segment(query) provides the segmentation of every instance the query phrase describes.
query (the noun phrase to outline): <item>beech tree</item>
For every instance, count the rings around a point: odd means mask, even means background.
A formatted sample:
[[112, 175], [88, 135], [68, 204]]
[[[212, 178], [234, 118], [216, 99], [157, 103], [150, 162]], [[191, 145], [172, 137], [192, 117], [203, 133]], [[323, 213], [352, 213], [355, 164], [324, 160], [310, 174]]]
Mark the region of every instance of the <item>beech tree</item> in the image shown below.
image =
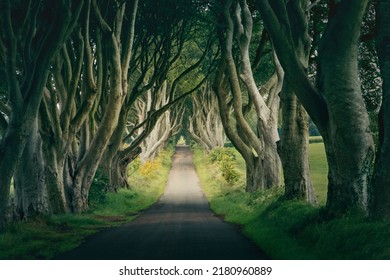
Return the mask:
[[368, 212], [368, 199], [370, 176], [372, 168], [374, 153], [374, 144], [370, 129], [369, 119], [362, 96], [358, 73], [357, 59], [358, 43], [360, 36], [360, 27], [368, 1], [329, 1], [329, 17], [326, 29], [319, 43], [317, 85], [313, 85], [308, 78], [305, 69], [297, 55], [292, 34], [295, 27], [289, 17], [285, 1], [278, 1], [258, 0], [257, 4], [279, 59], [285, 72], [285, 77], [318, 128], [324, 140], [329, 169], [328, 178], [329, 182], [328, 186], [327, 209], [329, 213], [336, 214], [344, 213], [353, 209], [358, 209], [364, 213]]
[[[389, 1], [377, 0], [377, 11], [369, 10], [362, 28], [373, 30], [373, 18], [377, 16], [376, 46], [383, 83], [383, 97], [379, 119], [379, 145], [376, 152], [367, 111], [379, 104], [380, 78], [371, 79], [370, 70], [379, 73], [373, 45], [358, 46], [359, 41], [371, 40], [373, 32], [360, 34], [368, 0], [330, 0], [328, 5], [312, 0], [271, 1], [221, 0], [212, 1], [130, 0], [39, 1], [25, 0], [18, 1], [0, 0], [0, 229], [4, 228], [11, 212], [20, 220], [44, 213], [82, 212], [88, 208], [88, 195], [98, 167], [110, 178], [109, 190], [131, 185], [127, 181], [127, 165], [140, 154], [143, 161], [153, 158], [172, 136], [181, 129], [187, 129], [189, 134], [208, 151], [224, 144], [226, 135], [244, 158], [247, 170], [246, 191], [265, 189], [280, 185], [282, 164], [284, 171], [286, 197], [315, 201], [309, 170], [308, 151], [308, 113], [323, 136], [329, 168], [327, 209], [330, 214], [340, 214], [356, 209], [380, 218], [388, 218], [390, 212], [389, 163], [389, 18]], [[14, 187], [14, 212], [10, 210], [10, 188], [12, 180]], [[279, 105], [282, 111], [282, 134], [279, 140], [278, 127]], [[261, 68], [266, 46], [271, 46], [268, 51], [266, 69]], [[214, 71], [215, 75], [212, 84], [209, 75]], [[216, 57], [221, 59], [215, 72]], [[209, 16], [214, 13], [219, 17], [215, 20]], [[363, 84], [359, 79], [359, 66], [361, 73]]]
[[[254, 80], [249, 55], [249, 47], [252, 34], [253, 22], [251, 13], [245, 0], [237, 1], [218, 1], [217, 7], [221, 12], [219, 20], [219, 35], [222, 52], [220, 65], [213, 86], [217, 95], [223, 125], [227, 136], [244, 158], [246, 165], [246, 191], [252, 191], [274, 187], [280, 185], [280, 161], [277, 151], [276, 143], [279, 139], [277, 128], [277, 119], [279, 107], [279, 100], [278, 96], [283, 78], [283, 72], [275, 60], [276, 69], [272, 85], [268, 87], [265, 94], [261, 94]], [[248, 93], [248, 98], [252, 102], [255, 109], [257, 121], [256, 131], [254, 131], [244, 117], [243, 96], [244, 91]], [[230, 99], [229, 91], [232, 95], [232, 105], [235, 123], [231, 121], [229, 106]], [[238, 56], [232, 52], [235, 45], [238, 49]]]
[[[36, 126], [38, 111], [50, 67], [55, 56], [67, 40], [77, 22], [84, 1], [74, 2], [65, 0], [52, 2], [44, 1], [17, 1], [1, 0], [1, 36], [0, 42], [1, 58], [0, 62], [6, 76], [7, 93], [6, 102], [10, 109], [9, 119], [6, 130], [0, 144], [0, 228], [5, 227], [9, 200], [11, 179], [21, 156], [31, 131]], [[25, 201], [25, 208], [33, 208], [40, 212], [38, 205]], [[30, 141], [34, 142], [31, 136]]]
[[[69, 168], [74, 166], [75, 158], [80, 157], [79, 147], [86, 147], [86, 138], [80, 138], [80, 142], [76, 142], [81, 129], [84, 128], [84, 134], [86, 130], [85, 123], [89, 117], [94, 104], [99, 102], [103, 89], [103, 60], [108, 60], [107, 56], [103, 56], [102, 32], [97, 30], [91, 38], [90, 33], [93, 28], [90, 23], [91, 11], [91, 1], [88, 1], [83, 10], [79, 26], [74, 32], [69, 41], [62, 49], [55, 59], [40, 109], [40, 120], [41, 124], [40, 131], [43, 142], [43, 153], [45, 165], [45, 179], [52, 213], [61, 213], [70, 211], [68, 187], [70, 181]], [[96, 74], [93, 64], [95, 56], [97, 69]], [[93, 45], [97, 47], [94, 56], [92, 51]], [[86, 152], [82, 148], [80, 152]]]
[[377, 161], [373, 184], [372, 211], [373, 216], [381, 218], [390, 218], [390, 180], [389, 176], [390, 172], [390, 106], [390, 20], [388, 16], [390, 9], [390, 2], [385, 0], [379, 0], [378, 5], [376, 10], [378, 30], [376, 41], [376, 47], [378, 55], [383, 83], [383, 96], [380, 114], [379, 117], [379, 144], [377, 156]]
[[[133, 108], [141, 98], [150, 91], [159, 88], [165, 79], [171, 65], [179, 58], [179, 54], [182, 50], [183, 44], [181, 35], [186, 23], [178, 24], [174, 27], [170, 21], [163, 23], [160, 18], [159, 30], [154, 24], [151, 24], [156, 17], [154, 12], [147, 7], [146, 3], [142, 3], [138, 17], [138, 23], [135, 30], [136, 35], [134, 39], [133, 51], [134, 55], [130, 61], [128, 77], [130, 84], [122, 107], [120, 113], [117, 125], [108, 145], [103, 155], [103, 159], [100, 166], [107, 176], [109, 177], [110, 183], [109, 189], [116, 190], [122, 186], [128, 186], [126, 169], [128, 164], [140, 154], [141, 150], [139, 146], [148, 134], [148, 130], [141, 134], [133, 134], [139, 130], [133, 128], [141, 123], [145, 124], [147, 122], [138, 122], [137, 112], [134, 112]], [[158, 97], [158, 92], [154, 92], [157, 94], [153, 96], [154, 102]], [[158, 9], [158, 13], [163, 12]], [[159, 5], [156, 1], [155, 5]]]
[[224, 146], [226, 136], [225, 135], [220, 117], [217, 98], [211, 88], [211, 84], [208, 80], [205, 85], [196, 93], [191, 96], [191, 106], [188, 118], [187, 130], [192, 139], [205, 149], [206, 152], [210, 152], [214, 148]]
[[[146, 136], [141, 145], [142, 151], [140, 155], [141, 162], [145, 162], [149, 160], [153, 160], [158, 154], [161, 149], [167, 144], [168, 140], [178, 132], [180, 128], [183, 117], [184, 108], [182, 104], [176, 104], [176, 106], [170, 109], [165, 111], [160, 118], [159, 118], [147, 137]], [[161, 88], [160, 92], [157, 96], [158, 99], [155, 106], [155, 110], [161, 109], [169, 103], [169, 100], [167, 94], [167, 82], [165, 82]], [[144, 106], [140, 106], [143, 110], [139, 112], [142, 116], [142, 118], [146, 118], [148, 113], [150, 111], [152, 98], [149, 93], [148, 95], [147, 102]], [[150, 110], [144, 110], [148, 108]]]
[[109, 88], [109, 92], [106, 103], [107, 108], [102, 117], [99, 126], [84, 155], [80, 157], [67, 183], [70, 187], [71, 195], [71, 208], [73, 212], [82, 212], [88, 208], [88, 196], [92, 181], [100, 161], [118, 122], [119, 117], [124, 100], [128, 91], [128, 74], [134, 39], [134, 30], [138, 1], [134, 0], [129, 3], [114, 3], [112, 13], [103, 18], [101, 12], [103, 3], [99, 6], [96, 0], [92, 0], [92, 4], [98, 23], [108, 38], [108, 46], [110, 70]]
[[[279, 149], [283, 167], [285, 187], [285, 196], [290, 199], [294, 198], [303, 199], [313, 204], [316, 200], [310, 174], [310, 169], [308, 153], [309, 136], [308, 125], [308, 118], [307, 113], [299, 101], [290, 84], [287, 78], [283, 84], [283, 89], [280, 95], [281, 99], [282, 121], [282, 128], [281, 139]], [[306, 9], [308, 6], [308, 0], [302, 0], [298, 1], [289, 1], [286, 6], [289, 19], [294, 27], [292, 30], [292, 37], [297, 57], [306, 70], [309, 66], [309, 59], [311, 47], [311, 39], [308, 32], [308, 18]]]
[[[191, 88], [181, 90], [180, 85], [185, 82], [188, 76], [200, 68], [209, 48], [210, 43], [206, 39], [204, 44], [199, 44], [197, 49], [192, 52], [186, 51], [189, 41], [194, 39], [196, 33], [199, 28], [199, 23], [192, 21], [192, 15], [177, 1], [146, 1], [141, 3], [134, 45], [134, 54], [131, 64], [129, 76], [131, 83], [127, 97], [121, 111], [118, 124], [103, 157], [101, 166], [110, 179], [110, 188], [115, 190], [122, 186], [128, 186], [127, 177], [122, 175], [126, 173], [127, 166], [141, 151], [140, 146], [150, 134], [157, 125], [157, 132], [161, 123], [158, 118], [164, 117], [165, 113], [172, 110], [175, 104], [197, 89], [203, 83], [204, 77]], [[146, 116], [140, 117], [134, 109], [139, 103], [151, 91], [152, 106], [147, 110]], [[158, 102], [161, 91], [167, 81], [166, 105], [159, 108], [155, 106]]]
[[[174, 1], [144, 1], [140, 3], [133, 47], [133, 56], [130, 62], [128, 77], [129, 81], [129, 90], [123, 103], [116, 128], [104, 152], [100, 165], [102, 169], [110, 179], [109, 189], [116, 190], [122, 186], [129, 186], [126, 176], [127, 165], [137, 156], [141, 153], [140, 145], [152, 133], [159, 130], [158, 126], [162, 123], [158, 120], [171, 110], [173, 106], [187, 95], [194, 91], [201, 85], [202, 81], [192, 89], [178, 93], [177, 87], [189, 74], [201, 66], [203, 59], [207, 53], [209, 42], [204, 46], [204, 50], [194, 52], [195, 55], [190, 52], [183, 54], [183, 50], [187, 47], [189, 40], [194, 38], [195, 30], [199, 28], [198, 24], [190, 21], [187, 10]], [[155, 106], [158, 102], [161, 93], [161, 89], [168, 78], [172, 69], [177, 69], [182, 62], [185, 66], [184, 70], [173, 77], [169, 83], [166, 104], [159, 109]], [[134, 109], [148, 93], [152, 93], [151, 105], [147, 110], [146, 115], [141, 117]], [[191, 61], [184, 61], [186, 56], [192, 56], [196, 57]]]
[[97, 168], [114, 130], [117, 125], [121, 109], [128, 91], [128, 74], [132, 53], [134, 37], [134, 31], [138, 2], [121, 3], [114, 1], [109, 3], [110, 7], [109, 12], [102, 15], [102, 10], [105, 4], [96, 0], [89, 0], [83, 10], [83, 16], [80, 20], [80, 28], [76, 30], [71, 39], [53, 63], [51, 78], [47, 86], [49, 94], [45, 95], [41, 108], [42, 132], [45, 149], [44, 153], [47, 169], [47, 183], [49, 195], [53, 211], [58, 212], [68, 211], [81, 212], [88, 208], [88, 194]]

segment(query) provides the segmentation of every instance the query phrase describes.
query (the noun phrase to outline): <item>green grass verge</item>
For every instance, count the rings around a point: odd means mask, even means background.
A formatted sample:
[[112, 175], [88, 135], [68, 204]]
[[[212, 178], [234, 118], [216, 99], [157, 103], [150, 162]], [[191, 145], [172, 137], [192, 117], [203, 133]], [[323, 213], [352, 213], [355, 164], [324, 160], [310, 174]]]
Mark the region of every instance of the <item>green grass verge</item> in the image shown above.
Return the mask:
[[317, 205], [325, 205], [326, 201], [327, 194], [327, 190], [328, 178], [327, 180], [328, 169], [324, 145], [323, 143], [313, 143], [309, 145], [309, 158], [311, 174], [311, 178], [317, 199]]
[[0, 259], [50, 259], [62, 252], [73, 249], [82, 243], [86, 237], [102, 229], [109, 227], [117, 226], [130, 221], [137, 217], [141, 211], [151, 206], [162, 194], [165, 188], [171, 164], [171, 157], [173, 153], [172, 148], [162, 152], [156, 161], [148, 164], [155, 168], [147, 174], [141, 174], [142, 167], [139, 161], [135, 161], [130, 167], [129, 181], [131, 185], [131, 189], [121, 189], [116, 193], [108, 193], [104, 202], [97, 205], [84, 214], [76, 215], [69, 214], [40, 217], [24, 222], [18, 222], [12, 223], [6, 231], [0, 234]]
[[[202, 186], [208, 198], [212, 210], [229, 222], [240, 225], [244, 234], [250, 238], [269, 255], [274, 259], [390, 259], [390, 222], [373, 222], [361, 217], [352, 214], [342, 218], [326, 220], [321, 217], [321, 207], [314, 207], [302, 201], [283, 201], [283, 188], [265, 191], [259, 191], [251, 194], [244, 191], [243, 185], [230, 186], [222, 180], [218, 170], [208, 160], [207, 156], [200, 150], [195, 150], [195, 162]], [[319, 180], [326, 180], [326, 174], [321, 157], [324, 161], [323, 147], [319, 142], [310, 145], [312, 176]], [[237, 168], [243, 170], [242, 163], [237, 159]]]
[[[309, 157], [312, 181], [317, 199], [317, 204], [321, 206], [325, 205], [326, 201], [327, 193], [327, 185], [328, 181], [327, 177], [328, 169], [326, 159], [324, 144], [322, 143], [313, 143], [309, 145]], [[231, 148], [233, 149], [236, 157], [236, 166], [242, 175], [242, 177], [239, 181], [237, 185], [241, 185], [245, 183], [244, 177], [246, 172], [244, 159], [242, 157], [235, 149]], [[218, 176], [218, 174], [215, 175]]]

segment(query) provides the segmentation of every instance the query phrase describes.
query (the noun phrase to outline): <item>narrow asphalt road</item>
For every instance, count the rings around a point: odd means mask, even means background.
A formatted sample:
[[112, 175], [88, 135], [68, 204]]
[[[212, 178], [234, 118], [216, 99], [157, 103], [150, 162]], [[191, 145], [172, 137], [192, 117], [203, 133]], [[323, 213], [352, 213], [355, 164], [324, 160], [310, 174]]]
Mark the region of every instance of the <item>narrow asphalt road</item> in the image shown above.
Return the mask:
[[210, 211], [208, 203], [199, 185], [199, 179], [193, 164], [193, 154], [187, 146], [178, 146], [174, 156], [166, 190], [164, 194], [157, 203], [135, 220], [130, 223], [117, 228], [105, 230], [92, 236], [78, 248], [58, 256], [56, 259], [109, 259], [113, 260], [128, 259], [146, 260], [150, 259], [163, 260], [211, 260], [216, 259], [220, 260], [235, 259], [267, 259], [268, 257], [249, 240], [240, 233], [238, 228], [224, 222]]

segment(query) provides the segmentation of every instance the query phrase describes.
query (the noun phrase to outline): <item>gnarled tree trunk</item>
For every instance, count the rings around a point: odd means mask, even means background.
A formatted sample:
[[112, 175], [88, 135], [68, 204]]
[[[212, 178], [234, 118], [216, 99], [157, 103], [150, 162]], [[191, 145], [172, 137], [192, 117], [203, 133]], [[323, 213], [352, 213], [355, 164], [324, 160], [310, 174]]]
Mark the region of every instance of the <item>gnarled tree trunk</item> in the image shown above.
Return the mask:
[[212, 91], [210, 83], [207, 80], [205, 87], [193, 96], [192, 103], [192, 112], [187, 129], [188, 132], [192, 139], [203, 147], [208, 154], [214, 147], [223, 147], [225, 142], [225, 135], [220, 117], [217, 99]]
[[[71, 206], [72, 211], [78, 213], [82, 212], [88, 209], [88, 196], [96, 171], [118, 123], [122, 107], [128, 91], [128, 74], [134, 39], [134, 30], [136, 15], [138, 7], [138, 1], [134, 0], [129, 3], [124, 3], [119, 7], [117, 12], [108, 24], [101, 15], [101, 9], [95, 1], [92, 2], [92, 6], [103, 30], [109, 36], [109, 40], [106, 45], [109, 56], [109, 70], [110, 75], [108, 100], [104, 105], [106, 106], [99, 126], [88, 146], [86, 150], [78, 160], [68, 179], [68, 189], [70, 190]], [[130, 32], [123, 44], [120, 39], [124, 32]]]
[[[281, 99], [282, 119], [282, 132], [279, 150], [284, 172], [285, 196], [288, 199], [304, 199], [310, 203], [315, 203], [316, 200], [310, 174], [310, 167], [308, 153], [309, 136], [308, 129], [308, 117], [306, 111], [298, 100], [287, 79], [285, 79], [282, 91], [280, 95]], [[308, 32], [308, 20], [305, 12], [308, 2], [307, 0], [299, 0], [295, 1], [291, 1], [287, 4], [287, 8], [289, 19], [293, 22], [292, 27], [292, 36], [294, 41], [296, 54], [304, 67], [308, 68], [311, 41]]]
[[289, 89], [287, 84], [285, 83], [281, 96], [282, 117], [283, 121], [280, 145], [280, 154], [283, 166], [285, 187], [285, 195], [287, 199], [304, 199], [310, 203], [314, 203], [316, 201], [310, 175], [310, 167], [308, 155], [308, 119], [307, 114], [303, 107], [297, 99], [296, 95]]
[[23, 153], [16, 170], [14, 178], [15, 198], [15, 209], [17, 217], [23, 220], [41, 214], [45, 214], [49, 212], [47, 190], [46, 190], [44, 166], [42, 151], [42, 141], [38, 131], [38, 120], [36, 120], [27, 139], [27, 142]]
[[[327, 206], [330, 212], [344, 212], [346, 208], [356, 208], [368, 213], [368, 196], [374, 156], [374, 144], [370, 129], [369, 117], [363, 100], [358, 73], [357, 57], [360, 34], [360, 26], [366, 7], [367, 1], [351, 1], [355, 3], [343, 1], [334, 8], [334, 15], [330, 19], [319, 46], [319, 65], [317, 82], [319, 90], [323, 93], [326, 99], [329, 118], [326, 127], [326, 131], [323, 135], [329, 167]], [[350, 22], [348, 28], [344, 25], [346, 21]]]
[[62, 214], [68, 212], [68, 206], [65, 194], [64, 173], [64, 167], [65, 159], [59, 156], [56, 152], [53, 147], [44, 147], [43, 152], [44, 161], [45, 165], [45, 182], [47, 190], [48, 196], [48, 200], [51, 213], [56, 214]]
[[279, 59], [285, 71], [287, 80], [316, 125], [324, 139], [329, 168], [328, 179], [329, 179], [328, 190], [327, 209], [329, 214], [342, 214], [357, 209], [366, 214], [368, 210], [368, 197], [374, 152], [374, 146], [368, 116], [361, 93], [357, 63], [357, 46], [360, 35], [360, 26], [368, 0], [330, 1], [330, 16], [318, 50], [319, 58], [317, 81], [317, 89], [310, 83], [305, 70], [296, 53], [294, 46], [294, 41], [291, 35], [292, 23], [287, 14], [286, 3], [279, 1], [257, 0], [259, 8]]
[[[249, 55], [249, 46], [253, 28], [252, 16], [245, 0], [231, 1], [220, 1], [222, 23], [219, 29], [220, 37], [220, 43], [222, 47], [222, 59], [213, 87], [218, 97], [218, 101], [222, 122], [227, 136], [243, 157], [247, 166], [247, 191], [251, 191], [275, 187], [280, 185], [280, 161], [277, 151], [276, 143], [279, 139], [277, 128], [277, 118], [279, 106], [279, 100], [277, 96], [281, 86], [276, 86], [272, 91], [267, 92], [267, 96], [262, 96], [254, 80]], [[257, 126], [254, 131], [245, 118], [243, 107], [243, 95], [242, 83], [248, 93], [248, 97], [254, 105], [257, 119]], [[230, 89], [232, 96], [232, 105], [235, 124], [230, 120], [228, 93]], [[239, 50], [239, 61], [236, 63], [236, 56], [232, 54], [236, 37]], [[283, 73], [277, 67], [275, 83], [280, 85]]]
[[380, 116], [380, 137], [379, 141], [380, 143], [377, 155], [377, 164], [374, 177], [373, 188], [372, 207], [371, 207], [373, 216], [381, 218], [390, 218], [390, 20], [389, 16], [390, 10], [390, 1], [379, 0], [377, 9], [378, 25], [379, 30], [376, 41], [378, 56], [381, 70], [381, 74], [383, 81], [383, 97]]
[[[51, 3], [31, 2], [29, 6], [19, 2], [4, 0], [1, 4], [1, 40], [3, 44], [1, 63], [6, 71], [8, 92], [12, 111], [6, 133], [0, 144], [0, 229], [4, 228], [6, 224], [7, 212], [9, 205], [10, 183], [16, 167], [25, 147], [30, 130], [37, 118], [40, 103], [50, 67], [53, 59], [70, 35], [76, 23], [84, 2], [60, 1]], [[21, 13], [25, 15], [23, 22], [20, 17]], [[48, 14], [57, 16], [48, 18]]]

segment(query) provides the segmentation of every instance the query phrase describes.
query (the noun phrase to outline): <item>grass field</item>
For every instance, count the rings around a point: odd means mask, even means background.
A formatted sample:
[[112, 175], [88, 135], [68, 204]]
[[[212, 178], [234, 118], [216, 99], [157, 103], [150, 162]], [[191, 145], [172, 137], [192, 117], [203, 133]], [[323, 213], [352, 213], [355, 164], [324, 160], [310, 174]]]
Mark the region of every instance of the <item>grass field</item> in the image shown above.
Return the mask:
[[[208, 198], [212, 210], [229, 222], [240, 225], [244, 233], [263, 249], [274, 259], [390, 259], [390, 222], [372, 221], [366, 218], [351, 214], [344, 217], [329, 220], [322, 217], [321, 207], [326, 203], [327, 167], [323, 143], [312, 143], [309, 150], [310, 154], [311, 172], [313, 182], [318, 199], [318, 206], [313, 206], [301, 201], [287, 201], [283, 199], [284, 188], [278, 188], [266, 191], [259, 191], [250, 194], [245, 192], [242, 178], [233, 185], [227, 184], [223, 179], [217, 166], [209, 161], [207, 156], [200, 150], [195, 150], [195, 162], [202, 186]], [[236, 166], [242, 173], [245, 169], [243, 160], [237, 155]]]
[[311, 173], [311, 177], [317, 198], [317, 203], [320, 205], [325, 205], [326, 201], [328, 179], [327, 178], [328, 169], [326, 159], [325, 151], [323, 143], [313, 143], [309, 145], [309, 157]]
[[122, 224], [131, 221], [143, 210], [147, 208], [155, 202], [161, 195], [165, 188], [168, 175], [171, 165], [171, 157], [174, 149], [170, 149], [163, 152], [156, 161], [149, 162], [143, 167], [137, 159], [129, 168], [130, 174], [129, 181], [131, 185], [131, 189], [120, 189], [118, 193], [107, 193], [106, 197], [104, 202], [98, 204], [86, 213], [79, 215], [66, 215], [44, 216], [25, 222], [16, 222], [10, 225], [8, 230], [0, 234], [0, 259], [49, 259], [58, 254], [76, 247], [88, 236], [96, 232], [105, 228]]
[[[327, 189], [327, 185], [328, 181], [327, 176], [328, 169], [326, 159], [324, 144], [320, 142], [309, 144], [309, 157], [311, 173], [311, 177], [317, 198], [318, 205], [325, 205], [326, 201]], [[235, 151], [237, 163], [236, 165], [238, 170], [243, 174], [245, 174], [245, 164], [244, 160], [240, 154], [236, 151]], [[312, 137], [317, 140], [321, 137]], [[242, 184], [244, 181], [242, 179]]]

